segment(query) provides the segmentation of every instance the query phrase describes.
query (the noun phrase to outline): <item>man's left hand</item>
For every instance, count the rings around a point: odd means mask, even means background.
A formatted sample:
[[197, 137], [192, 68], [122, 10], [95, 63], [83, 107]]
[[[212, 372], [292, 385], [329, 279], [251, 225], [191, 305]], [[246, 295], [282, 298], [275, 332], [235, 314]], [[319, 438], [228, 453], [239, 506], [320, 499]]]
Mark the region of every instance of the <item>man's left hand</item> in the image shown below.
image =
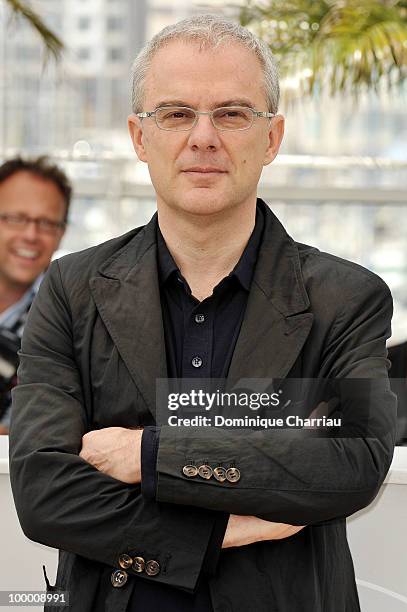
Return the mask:
[[100, 471], [116, 479], [129, 484], [138, 484], [141, 480], [141, 440], [143, 429], [130, 429], [119, 427], [110, 427], [102, 429], [88, 432], [82, 437], [82, 447], [79, 456]]
[[230, 514], [222, 546], [221, 548], [238, 547], [261, 541], [267, 541], [284, 539], [294, 535], [304, 528], [304, 526], [294, 526], [289, 524], [266, 521], [255, 516], [237, 515]]

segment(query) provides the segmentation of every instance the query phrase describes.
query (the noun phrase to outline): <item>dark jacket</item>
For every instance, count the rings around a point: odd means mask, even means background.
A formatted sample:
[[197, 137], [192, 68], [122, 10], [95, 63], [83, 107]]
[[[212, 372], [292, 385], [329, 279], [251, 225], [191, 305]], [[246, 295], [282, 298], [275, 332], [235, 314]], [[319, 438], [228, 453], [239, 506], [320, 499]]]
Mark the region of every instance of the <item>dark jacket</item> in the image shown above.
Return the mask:
[[[226, 430], [162, 428], [158, 458], [158, 501], [145, 500], [136, 485], [126, 485], [97, 471], [79, 457], [82, 435], [92, 429], [113, 426], [133, 427], [155, 423], [155, 380], [167, 374], [156, 260], [156, 220], [121, 237], [53, 263], [32, 308], [23, 338], [18, 386], [14, 392], [10, 442], [10, 474], [17, 511], [24, 533], [31, 539], [62, 550], [56, 585], [70, 591], [71, 612], [94, 612], [95, 593], [106, 590], [106, 611], [124, 610], [129, 594], [141, 578], [193, 591], [200, 572], [217, 511], [258, 515], [269, 520], [309, 526], [290, 538], [221, 551], [218, 569], [210, 584], [215, 612], [355, 612], [359, 609], [352, 562], [346, 538], [346, 517], [370, 503], [377, 493], [391, 463], [395, 432], [395, 400], [388, 387], [385, 340], [389, 336], [392, 301], [388, 288], [380, 278], [357, 265], [294, 242], [268, 208], [265, 204], [265, 230], [243, 323], [231, 363], [229, 378], [300, 377], [372, 378], [382, 381], [373, 401], [369, 422], [359, 437], [335, 439], [294, 436], [290, 439], [275, 431], [254, 432], [257, 438]], [[181, 466], [197, 456], [215, 464], [226, 458], [234, 461], [242, 477], [234, 484], [184, 477]], [[113, 589], [107, 582], [122, 553], [159, 561], [161, 570], [156, 576], [130, 576], [125, 587]], [[357, 431], [359, 403], [350, 400], [343, 409], [350, 412]]]

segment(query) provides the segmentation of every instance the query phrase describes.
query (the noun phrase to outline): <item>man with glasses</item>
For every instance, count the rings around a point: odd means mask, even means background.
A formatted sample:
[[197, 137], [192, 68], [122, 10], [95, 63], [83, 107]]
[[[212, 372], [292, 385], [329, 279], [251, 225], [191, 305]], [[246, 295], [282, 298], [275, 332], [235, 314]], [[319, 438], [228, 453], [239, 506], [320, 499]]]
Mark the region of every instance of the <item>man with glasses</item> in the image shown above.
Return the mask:
[[[28, 537], [61, 550], [55, 589], [68, 590], [71, 612], [213, 612], [357, 612], [359, 608], [354, 573], [346, 537], [345, 517], [368, 504], [375, 497], [390, 465], [394, 441], [394, 398], [388, 391], [385, 341], [390, 332], [391, 298], [387, 287], [378, 277], [360, 267], [293, 241], [257, 193], [262, 168], [276, 157], [283, 135], [284, 118], [278, 112], [278, 83], [272, 52], [246, 29], [214, 15], [200, 15], [165, 28], [142, 49], [133, 65], [133, 112], [129, 119], [130, 136], [139, 159], [147, 163], [157, 200], [158, 213], [146, 226], [79, 254], [70, 255], [52, 265], [35, 302], [24, 337], [11, 428], [11, 478], [19, 519]], [[286, 436], [280, 431], [227, 430], [213, 427], [171, 426], [157, 419], [156, 380], [165, 379], [260, 379], [354, 377], [382, 379], [366, 437], [362, 437], [364, 407], [347, 400], [342, 406], [360, 436], [349, 439], [300, 435]]]
[[28, 311], [42, 279], [44, 270], [48, 267], [53, 253], [57, 249], [65, 229], [71, 192], [71, 188], [67, 179], [62, 171], [43, 157], [33, 160], [25, 160], [19, 157], [7, 161], [0, 166], [0, 434], [8, 433], [10, 413], [10, 391], [15, 382], [20, 341]]

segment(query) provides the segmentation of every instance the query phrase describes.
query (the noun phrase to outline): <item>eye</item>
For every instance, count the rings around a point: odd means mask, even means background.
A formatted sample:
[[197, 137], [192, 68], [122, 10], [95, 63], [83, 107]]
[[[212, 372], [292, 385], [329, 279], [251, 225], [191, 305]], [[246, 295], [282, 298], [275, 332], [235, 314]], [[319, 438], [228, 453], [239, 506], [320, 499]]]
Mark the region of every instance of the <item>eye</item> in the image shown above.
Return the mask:
[[229, 110], [224, 113], [227, 116], [232, 118], [235, 117], [243, 116], [245, 114], [240, 111], [233, 110]]
[[159, 114], [161, 119], [163, 120], [172, 119], [183, 119], [188, 118], [188, 119], [192, 118], [195, 114], [191, 111], [186, 110], [188, 109], [175, 108], [175, 109], [162, 110]]
[[240, 117], [244, 117], [246, 116], [246, 112], [236, 109], [225, 109], [227, 108], [219, 110], [220, 111], [216, 113], [219, 117], [232, 118]]
[[12, 223], [21, 224], [22, 224], [26, 221], [26, 217], [22, 215], [9, 215], [8, 218]]
[[54, 228], [56, 224], [54, 222], [47, 219], [39, 219], [38, 222], [39, 226], [43, 229], [47, 230], [52, 229]]

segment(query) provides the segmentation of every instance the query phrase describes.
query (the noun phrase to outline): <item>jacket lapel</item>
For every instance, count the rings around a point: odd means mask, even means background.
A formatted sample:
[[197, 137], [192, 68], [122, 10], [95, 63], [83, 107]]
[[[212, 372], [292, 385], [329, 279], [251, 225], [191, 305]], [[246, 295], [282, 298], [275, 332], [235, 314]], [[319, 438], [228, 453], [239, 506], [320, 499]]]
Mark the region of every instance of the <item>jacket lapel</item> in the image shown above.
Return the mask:
[[131, 239], [129, 243], [104, 264], [99, 271], [100, 275], [91, 279], [90, 288], [101, 317], [107, 329], [153, 417], [155, 416], [156, 378], [166, 377], [167, 372], [165, 346], [158, 279], [156, 252], [156, 237], [157, 215], [154, 215], [150, 222]]
[[242, 377], [257, 378], [285, 378], [298, 357], [311, 329], [313, 321], [313, 313], [305, 312], [309, 307], [309, 301], [302, 278], [298, 249], [279, 221], [264, 202], [257, 200], [265, 215], [265, 224], [262, 242], [251, 287], [244, 319], [232, 360], [228, 376], [230, 383]]
[[[294, 242], [265, 203], [258, 200], [265, 216], [264, 233], [249, 296], [243, 324], [237, 341], [228, 376], [229, 383], [242, 377], [257, 378], [285, 378], [299, 355], [312, 327], [313, 315], [308, 310], [309, 302], [302, 278], [298, 250]], [[166, 355], [157, 270], [156, 247], [157, 214], [150, 222], [131, 239], [129, 243], [103, 265], [98, 275], [90, 281], [91, 290], [97, 307], [108, 331], [151, 413], [155, 417], [156, 379], [167, 377]]]

